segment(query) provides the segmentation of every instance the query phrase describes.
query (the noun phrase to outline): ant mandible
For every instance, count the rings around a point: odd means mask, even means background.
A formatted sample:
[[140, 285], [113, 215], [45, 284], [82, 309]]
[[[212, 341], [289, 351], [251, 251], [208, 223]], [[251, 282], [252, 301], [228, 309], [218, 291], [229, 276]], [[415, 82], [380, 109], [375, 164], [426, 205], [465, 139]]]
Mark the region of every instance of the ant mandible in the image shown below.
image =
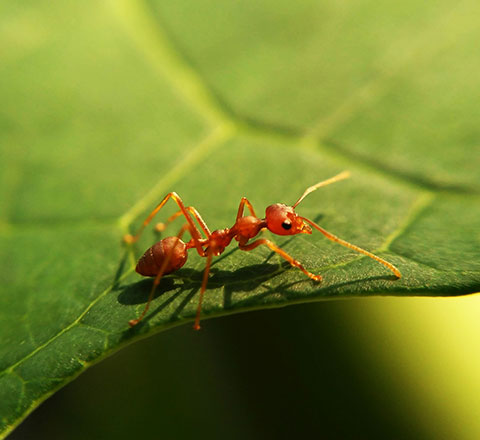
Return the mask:
[[[167, 219], [168, 223], [183, 214], [187, 222], [176, 236], [164, 238], [149, 248], [139, 260], [136, 266], [136, 272], [144, 276], [155, 277], [146, 306], [138, 318], [129, 321], [130, 328], [137, 325], [144, 317], [148, 310], [156, 289], [163, 275], [169, 274], [181, 268], [187, 260], [187, 250], [195, 248], [200, 256], [207, 259], [202, 281], [194, 326], [195, 331], [200, 329], [200, 315], [204, 293], [206, 289], [212, 258], [221, 254], [233, 239], [237, 240], [240, 250], [250, 251], [263, 244], [281, 256], [293, 266], [298, 268], [311, 279], [318, 282], [322, 280], [321, 275], [315, 275], [307, 270], [295, 259], [268, 239], [260, 238], [248, 244], [249, 240], [257, 236], [264, 228], [278, 235], [293, 235], [301, 233], [312, 234], [312, 227], [319, 231], [329, 239], [369, 257], [386, 266], [398, 278], [402, 277], [400, 271], [390, 263], [377, 256], [330, 233], [312, 221], [297, 214], [294, 210], [306, 196], [319, 188], [350, 177], [348, 170], [308, 188], [292, 207], [282, 204], [274, 204], [267, 207], [265, 219], [257, 218], [252, 205], [244, 196], [240, 202], [235, 223], [232, 227], [211, 232], [197, 210], [191, 206], [186, 207], [180, 197], [174, 192], [170, 192], [147, 217], [135, 235], [126, 234], [123, 239], [128, 245], [136, 242], [145, 228], [169, 199], [173, 199], [181, 209]], [[191, 239], [186, 243], [181, 239], [186, 230], [190, 233]], [[197, 221], [206, 238], [203, 238], [193, 219]], [[243, 216], [245, 205], [252, 215]], [[161, 223], [156, 228], [160, 230], [164, 229], [165, 225]]]

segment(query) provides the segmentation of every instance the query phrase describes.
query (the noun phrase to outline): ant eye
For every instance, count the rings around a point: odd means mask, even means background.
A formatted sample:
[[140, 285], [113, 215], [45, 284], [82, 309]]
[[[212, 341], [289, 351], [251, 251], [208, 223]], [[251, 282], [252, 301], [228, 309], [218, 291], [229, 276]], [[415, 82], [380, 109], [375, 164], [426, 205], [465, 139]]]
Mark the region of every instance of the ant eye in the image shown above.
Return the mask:
[[282, 223], [282, 227], [286, 230], [287, 230], [291, 229], [292, 225], [290, 221], [288, 220], [287, 220]]

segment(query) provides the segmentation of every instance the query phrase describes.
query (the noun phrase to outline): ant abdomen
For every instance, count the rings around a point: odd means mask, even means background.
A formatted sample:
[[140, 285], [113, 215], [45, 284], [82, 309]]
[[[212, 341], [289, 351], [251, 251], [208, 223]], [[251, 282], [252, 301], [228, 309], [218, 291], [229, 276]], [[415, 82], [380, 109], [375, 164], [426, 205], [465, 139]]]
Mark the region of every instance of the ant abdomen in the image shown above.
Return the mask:
[[188, 256], [186, 244], [182, 240], [177, 237], [168, 237], [158, 242], [148, 249], [139, 260], [136, 267], [136, 272], [144, 276], [156, 276], [159, 272], [167, 256], [172, 252], [168, 262], [163, 273], [168, 274], [180, 269], [185, 263]]

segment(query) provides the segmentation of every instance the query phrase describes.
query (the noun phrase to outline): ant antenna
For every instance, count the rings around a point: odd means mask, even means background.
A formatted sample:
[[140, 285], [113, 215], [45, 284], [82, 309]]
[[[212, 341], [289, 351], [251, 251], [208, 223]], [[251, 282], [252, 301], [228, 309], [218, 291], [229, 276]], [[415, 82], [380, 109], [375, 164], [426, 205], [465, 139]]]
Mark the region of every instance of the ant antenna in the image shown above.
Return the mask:
[[293, 206], [294, 209], [307, 195], [321, 187], [334, 183], [347, 178], [351, 176], [349, 171], [345, 171], [331, 178], [324, 181], [322, 181], [306, 189], [304, 193], [302, 195]]

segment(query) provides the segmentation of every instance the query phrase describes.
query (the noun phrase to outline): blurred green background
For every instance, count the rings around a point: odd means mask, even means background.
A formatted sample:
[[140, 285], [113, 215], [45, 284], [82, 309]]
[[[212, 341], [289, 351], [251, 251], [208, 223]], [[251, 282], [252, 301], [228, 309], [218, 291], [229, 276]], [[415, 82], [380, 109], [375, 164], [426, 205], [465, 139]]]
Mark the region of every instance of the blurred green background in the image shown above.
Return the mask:
[[[38, 236], [46, 257], [33, 271], [8, 270], [10, 254], [2, 248], [2, 285], [20, 298], [24, 290], [35, 290], [35, 276], [48, 263], [66, 271], [51, 283], [76, 292], [86, 301], [96, 294], [87, 277], [82, 278], [82, 257], [93, 266], [96, 257], [59, 252], [51, 242], [72, 240], [71, 228], [80, 233], [72, 239], [88, 248], [96, 246], [96, 236], [83, 239], [81, 228], [92, 228], [100, 241], [121, 213], [141, 214], [131, 207], [161, 178], [176, 182], [168, 172], [190, 152], [207, 157], [209, 128], [217, 122], [228, 132], [227, 114], [254, 129], [256, 123], [284, 138], [299, 132], [331, 141], [335, 151], [402, 178], [441, 189], [479, 188], [479, 53], [478, 2], [404, 2], [268, 1], [108, 1], [29, 1], [0, 4], [0, 148], [1, 178], [0, 233], [7, 243], [16, 233], [15, 256], [31, 262], [37, 258], [28, 246]], [[158, 438], [370, 438], [480, 439], [480, 413], [479, 296], [456, 298], [370, 298], [314, 303], [207, 320], [201, 332], [192, 332], [190, 325], [177, 327], [134, 344], [93, 367], [40, 406], [9, 438], [131, 438], [135, 436]], [[283, 191], [286, 183], [282, 173], [258, 192]], [[98, 255], [118, 248], [117, 230], [104, 250], [99, 244]], [[58, 314], [79, 314], [58, 300]], [[230, 176], [233, 188], [240, 190], [241, 177]], [[465, 274], [474, 271], [461, 261], [455, 261]], [[183, 184], [185, 193], [195, 193], [194, 183]], [[208, 160], [204, 177], [214, 179]], [[37, 322], [41, 326], [43, 306], [40, 299]], [[234, 211], [228, 206], [219, 218]], [[235, 206], [238, 196], [227, 202]], [[297, 187], [286, 190], [297, 195]]]
[[10, 437], [14, 439], [33, 438], [129, 438], [133, 436], [159, 438], [312, 438], [476, 439], [479, 434], [480, 357], [478, 348], [480, 299], [479, 295], [454, 299], [404, 299], [372, 298], [301, 305], [275, 310], [247, 313], [207, 321], [202, 332], [194, 332], [189, 325], [173, 329], [132, 345], [92, 368], [44, 403]]

